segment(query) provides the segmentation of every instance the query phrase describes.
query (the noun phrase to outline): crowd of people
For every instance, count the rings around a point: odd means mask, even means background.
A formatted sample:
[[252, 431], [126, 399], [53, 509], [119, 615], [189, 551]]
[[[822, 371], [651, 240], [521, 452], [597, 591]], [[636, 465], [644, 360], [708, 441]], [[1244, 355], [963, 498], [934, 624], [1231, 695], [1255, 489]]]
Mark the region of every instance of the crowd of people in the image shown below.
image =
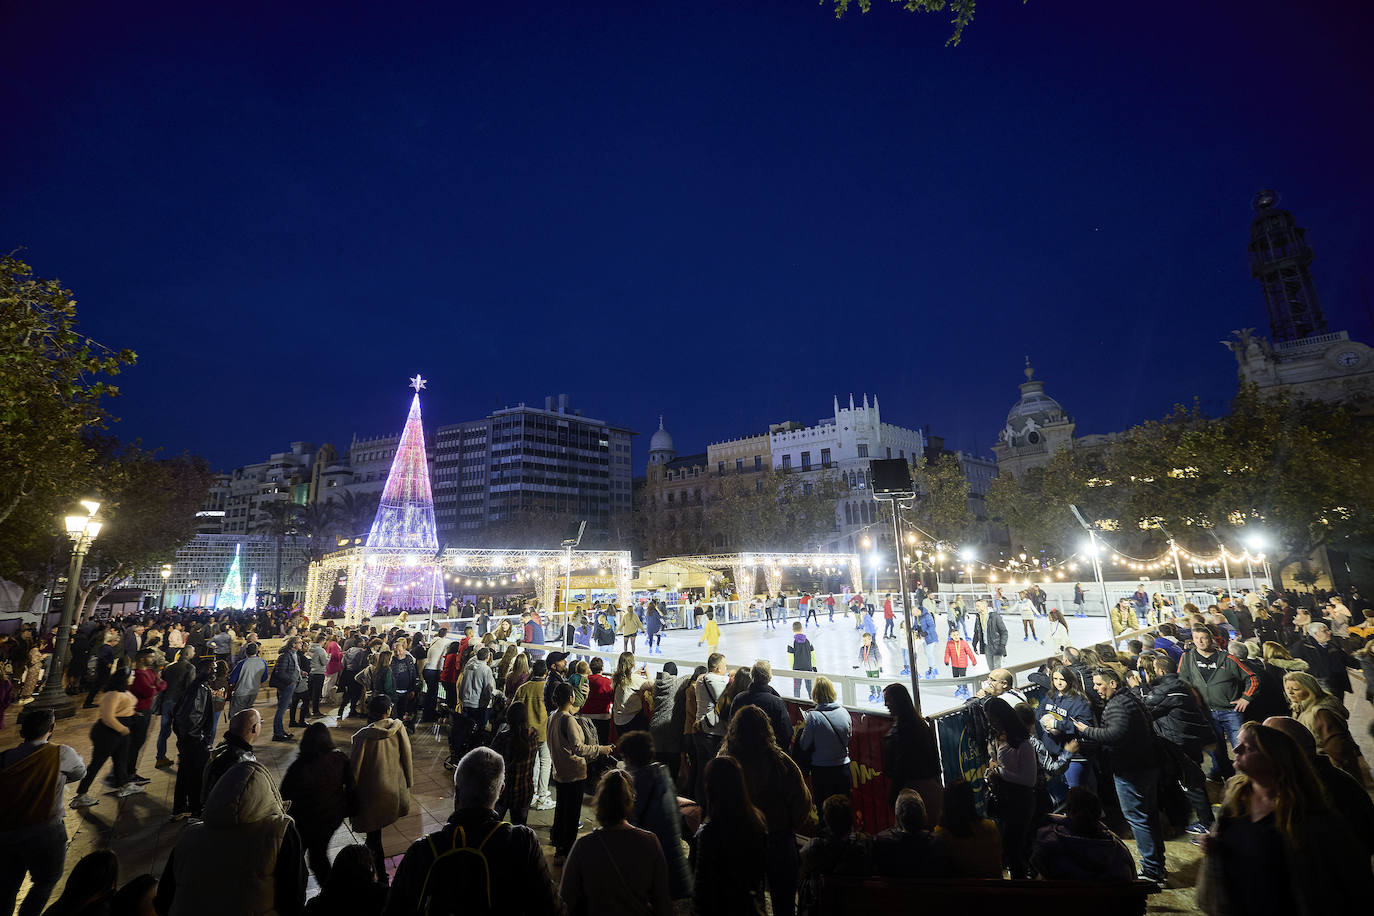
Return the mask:
[[[1338, 599], [1316, 609], [1248, 597], [1201, 610], [1191, 605], [1118, 653], [1109, 643], [1082, 649], [1067, 644], [1027, 681], [1044, 694], [1034, 706], [999, 663], [964, 708], [990, 759], [985, 784], [945, 783], [933, 723], [919, 715], [905, 684], [882, 682], [879, 661], [872, 690], [891, 718], [881, 742], [881, 773], [894, 826], [873, 836], [862, 827], [853, 794], [855, 722], [829, 677], [816, 673], [798, 721], [775, 685], [767, 659], [731, 668], [717, 644], [691, 673], [667, 661], [652, 679], [628, 642], [617, 656], [595, 632], [602, 625], [625, 641], [645, 632], [649, 655], [659, 628], [609, 608], [575, 621], [566, 652], [533, 608], [515, 620], [459, 622], [462, 633], [307, 621], [298, 614], [177, 612], [84, 623], [73, 639], [68, 688], [96, 711], [87, 757], [54, 742], [51, 711], [25, 708], [18, 745], [0, 754], [0, 884], [11, 913], [25, 875], [33, 882], [19, 913], [39, 916], [65, 869], [64, 790], [75, 782], [72, 808], [97, 805], [96, 779], [121, 798], [143, 791], [144, 748], [158, 718], [152, 765], [176, 771], [171, 819], [183, 822], [165, 869], [119, 888], [107, 852], [82, 858], [50, 913], [217, 912], [439, 913], [471, 908], [540, 912], [816, 913], [827, 877], [1109, 880], [1167, 881], [1163, 841], [1169, 827], [1203, 847], [1206, 898], [1219, 908], [1285, 900], [1298, 913], [1373, 890], [1374, 816], [1368, 769], [1348, 726], [1349, 667], [1367, 666], [1374, 641], [1361, 646]], [[415, 771], [411, 737], [420, 722], [447, 726], [456, 807], [444, 828], [411, 844], [392, 877], [383, 850], [383, 833], [411, 811]], [[998, 608], [947, 617], [947, 658], [969, 668], [975, 642], [993, 663]], [[793, 667], [810, 671], [809, 617], [829, 604], [815, 597], [791, 627]], [[254, 755], [258, 740], [296, 742], [295, 755], [280, 781]], [[891, 606], [856, 603], [862, 647], [882, 653], [873, 618]], [[550, 862], [528, 820], [529, 810], [553, 810]], [[329, 857], [330, 844], [344, 824], [364, 841]], [[1139, 865], [1108, 824], [1123, 821], [1134, 838]], [[579, 836], [583, 802], [590, 794], [598, 828]], [[310, 873], [321, 891], [305, 902]], [[590, 656], [591, 642], [612, 652]]]

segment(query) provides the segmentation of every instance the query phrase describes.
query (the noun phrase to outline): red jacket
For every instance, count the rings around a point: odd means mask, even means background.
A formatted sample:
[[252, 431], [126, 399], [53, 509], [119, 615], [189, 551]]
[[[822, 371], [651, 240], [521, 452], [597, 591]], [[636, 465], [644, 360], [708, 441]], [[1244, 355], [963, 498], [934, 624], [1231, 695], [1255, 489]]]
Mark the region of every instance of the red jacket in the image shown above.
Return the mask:
[[145, 712], [149, 710], [156, 695], [166, 689], [166, 683], [159, 677], [153, 668], [136, 669], [128, 689], [136, 698], [135, 710]]
[[885, 599], [883, 609], [884, 619], [893, 619], [894, 617], [893, 605], [890, 599]]
[[944, 659], [944, 663], [952, 667], [969, 668], [975, 666], [978, 661], [968, 642], [963, 640], [955, 640], [951, 639], [947, 643]]
[[611, 679], [603, 674], [592, 674], [589, 679], [589, 686], [587, 698], [579, 711], [585, 715], [604, 715], [609, 713], [613, 701], [614, 693]]
[[450, 652], [443, 656], [439, 679], [441, 683], [448, 684], [456, 684], [458, 676], [459, 670], [458, 664], [461, 657], [461, 652]]

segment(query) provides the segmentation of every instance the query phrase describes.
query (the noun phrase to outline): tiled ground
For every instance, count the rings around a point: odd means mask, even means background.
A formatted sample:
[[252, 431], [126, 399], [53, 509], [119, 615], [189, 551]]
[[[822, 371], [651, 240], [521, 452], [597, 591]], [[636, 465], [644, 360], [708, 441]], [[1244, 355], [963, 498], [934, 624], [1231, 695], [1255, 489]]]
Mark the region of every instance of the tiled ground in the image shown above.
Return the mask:
[[[146, 791], [121, 800], [101, 784], [107, 768], [91, 792], [101, 799], [97, 806], [79, 810], [67, 809], [66, 823], [69, 839], [67, 871], [86, 853], [97, 848], [112, 848], [120, 857], [122, 882], [140, 873], [160, 874], [183, 825], [169, 820], [176, 769], [154, 769], [157, 719], [141, 756], [137, 771], [151, 780]], [[420, 726], [412, 737], [415, 776], [411, 814], [383, 831], [383, 841], [391, 873], [410, 842], [440, 827], [451, 813], [453, 804], [452, 772], [442, 766], [448, 750], [446, 736], [436, 742], [428, 726]], [[268, 706], [264, 697], [257, 706], [267, 720], [267, 727], [255, 750], [258, 759], [280, 779], [295, 754], [295, 743], [270, 742], [270, 718], [276, 708]], [[59, 720], [54, 740], [74, 747], [86, 759], [92, 747], [88, 735], [96, 711], [78, 709], [77, 717]], [[323, 720], [332, 727], [338, 747], [348, 750], [353, 733], [364, 724], [362, 719], [351, 719], [340, 725], [332, 714]], [[0, 747], [11, 747], [20, 741], [14, 719], [20, 707], [13, 707], [0, 737]], [[546, 841], [553, 811], [530, 811], [529, 824]], [[331, 843], [331, 857], [341, 846], [364, 841], [344, 824]], [[588, 831], [595, 822], [589, 807], [582, 818]], [[175, 759], [175, 738], [170, 740], [170, 756]], [[312, 896], [317, 890], [312, 877], [308, 893]], [[56, 899], [63, 887], [60, 883], [52, 898]], [[545, 848], [552, 862], [552, 847]], [[68, 801], [75, 791], [68, 788]]]

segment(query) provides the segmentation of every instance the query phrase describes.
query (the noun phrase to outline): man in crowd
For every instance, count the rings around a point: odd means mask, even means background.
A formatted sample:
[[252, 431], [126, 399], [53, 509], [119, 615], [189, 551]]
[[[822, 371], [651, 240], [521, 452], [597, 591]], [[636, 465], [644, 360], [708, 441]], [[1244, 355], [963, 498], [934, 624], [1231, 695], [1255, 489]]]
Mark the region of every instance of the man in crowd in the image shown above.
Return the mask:
[[426, 690], [421, 715], [421, 722], [434, 720], [440, 686], [440, 675], [444, 657], [451, 641], [448, 627], [441, 627], [429, 647], [425, 659], [422, 674]]
[[158, 769], [165, 769], [173, 766], [173, 761], [167, 757], [167, 746], [168, 738], [172, 733], [176, 708], [195, 676], [195, 664], [196, 650], [189, 645], [184, 645], [178, 654], [176, 661], [164, 668], [162, 673], [165, 686], [161, 705], [160, 726], [156, 746], [157, 759], [154, 766]]
[[13, 914], [24, 876], [28, 875], [32, 883], [17, 916], [39, 916], [64, 870], [67, 839], [63, 815], [63, 795], [66, 783], [86, 776], [86, 767], [78, 754], [69, 746], [51, 743], [56, 718], [50, 709], [28, 708], [18, 717], [20, 744], [0, 754], [0, 914]]
[[291, 635], [283, 641], [273, 667], [269, 685], [277, 689], [277, 702], [273, 725], [272, 741], [289, 741], [294, 740], [292, 733], [287, 730], [287, 724], [284, 719], [290, 707], [300, 679], [305, 676], [298, 661], [299, 637]]
[[261, 685], [267, 680], [268, 670], [266, 663], [259, 655], [259, 645], [255, 640], [245, 645], [242, 656], [229, 675], [229, 683], [231, 692], [230, 707], [231, 718], [254, 705]]
[[703, 768], [707, 762], [716, 756], [725, 735], [728, 722], [717, 710], [717, 704], [729, 684], [724, 654], [712, 652], [707, 661], [707, 672], [697, 679], [695, 688], [696, 694], [697, 730], [693, 738], [697, 748], [696, 755]]
[[1292, 655], [1308, 662], [1308, 671], [1324, 689], [1338, 700], [1344, 702], [1344, 694], [1351, 691], [1351, 683], [1345, 665], [1343, 651], [1333, 641], [1331, 628], [1325, 622], [1311, 622], [1306, 625], [1306, 635], [1295, 642], [1290, 648]]
[[461, 745], [452, 749], [454, 753], [460, 755], [473, 743], [484, 743], [483, 738], [485, 733], [487, 712], [496, 688], [495, 678], [490, 666], [492, 651], [484, 646], [475, 653], [463, 671], [458, 697], [462, 716]]
[[955, 862], [944, 838], [936, 836], [929, 828], [925, 804], [918, 791], [907, 788], [899, 792], [895, 805], [895, 826], [874, 837], [872, 857], [874, 872], [879, 876], [909, 878], [945, 878], [955, 873]]
[[737, 709], [751, 704], [764, 712], [772, 726], [778, 747], [786, 751], [790, 749], [793, 731], [786, 704], [771, 685], [771, 665], [767, 660], [758, 659], [751, 668], [751, 684], [748, 690], [734, 699], [731, 705], [732, 718]]
[[308, 698], [309, 714], [315, 718], [320, 718], [323, 714], [320, 708], [329, 660], [329, 655], [325, 647], [328, 638], [324, 632], [320, 632], [309, 643], [307, 653], [310, 663], [308, 678]]
[[[1158, 808], [1160, 774], [1155, 756], [1151, 718], [1142, 701], [1124, 687], [1120, 676], [1114, 669], [1103, 667], [1093, 673], [1093, 688], [1105, 703], [1100, 716], [1101, 726], [1096, 726], [1074, 719], [1074, 725], [1084, 741], [1106, 750], [1112, 767], [1115, 786], [1123, 814], [1135, 838], [1142, 867], [1139, 877], [1163, 885], [1166, 879], [1165, 852]], [[1071, 741], [1064, 746], [1071, 752], [1077, 752], [1079, 742]]]
[[397, 699], [393, 713], [393, 717], [404, 722], [409, 731], [414, 731], [414, 721], [408, 715], [413, 709], [412, 693], [419, 688], [419, 673], [416, 661], [409, 651], [409, 640], [403, 636], [393, 642], [393, 659], [391, 665], [391, 671]]
[[252, 749], [261, 729], [261, 715], [254, 709], [250, 708], [241, 711], [232, 718], [223, 741], [213, 749], [205, 769], [202, 790], [202, 801], [208, 798], [216, 783], [231, 767], [240, 762], [257, 760]]
[[[444, 900], [443, 908], [458, 908], [456, 901], [486, 892], [488, 899], [472, 901], [486, 912], [561, 914], [566, 912], [556, 889], [538, 838], [528, 826], [504, 823], [494, 810], [504, 784], [504, 763], [499, 753], [481, 746], [467, 753], [459, 762], [455, 774], [455, 810], [442, 830], [411, 843], [396, 872], [382, 916], [411, 916], [416, 913], [439, 911], [440, 904], [430, 902]], [[485, 874], [487, 881], [477, 884], [469, 881], [477, 855], [454, 855], [449, 851], [469, 849], [481, 856], [477, 872]]]
[[1213, 749], [1214, 765], [1209, 778], [1226, 779], [1235, 773], [1229, 758], [1229, 751], [1238, 740], [1244, 712], [1259, 689], [1259, 678], [1231, 654], [1223, 651], [1214, 643], [1211, 629], [1205, 627], [1193, 627], [1191, 648], [1183, 654], [1178, 673], [1181, 680], [1195, 688], [1208, 708], [1209, 716], [1225, 743]]
[[205, 657], [197, 660], [196, 677], [176, 707], [174, 729], [177, 736], [178, 770], [175, 783], [172, 820], [182, 820], [192, 816], [198, 818], [202, 809], [202, 787], [204, 768], [209, 759], [215, 713], [214, 698], [210, 683], [217, 663], [215, 657]]
[[554, 691], [558, 685], [567, 682], [567, 674], [569, 653], [564, 651], [555, 651], [549, 653], [546, 658], [548, 669], [544, 690], [544, 703], [546, 709], [551, 710], [556, 708], [552, 699]]

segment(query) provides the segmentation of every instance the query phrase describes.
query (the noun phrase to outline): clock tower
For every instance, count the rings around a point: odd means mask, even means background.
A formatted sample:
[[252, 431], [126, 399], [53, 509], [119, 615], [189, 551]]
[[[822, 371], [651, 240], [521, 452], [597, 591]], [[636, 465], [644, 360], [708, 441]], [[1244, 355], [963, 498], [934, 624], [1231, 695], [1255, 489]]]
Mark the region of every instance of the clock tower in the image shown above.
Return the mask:
[[1248, 249], [1252, 276], [1259, 280], [1268, 312], [1272, 341], [1256, 335], [1253, 328], [1234, 331], [1230, 340], [1221, 341], [1236, 355], [1240, 383], [1257, 385], [1262, 391], [1283, 392], [1299, 399], [1354, 402], [1361, 413], [1374, 414], [1374, 348], [1350, 339], [1347, 331], [1330, 331], [1309, 270], [1314, 254], [1291, 212], [1278, 208], [1278, 193], [1265, 189], [1256, 194]]

